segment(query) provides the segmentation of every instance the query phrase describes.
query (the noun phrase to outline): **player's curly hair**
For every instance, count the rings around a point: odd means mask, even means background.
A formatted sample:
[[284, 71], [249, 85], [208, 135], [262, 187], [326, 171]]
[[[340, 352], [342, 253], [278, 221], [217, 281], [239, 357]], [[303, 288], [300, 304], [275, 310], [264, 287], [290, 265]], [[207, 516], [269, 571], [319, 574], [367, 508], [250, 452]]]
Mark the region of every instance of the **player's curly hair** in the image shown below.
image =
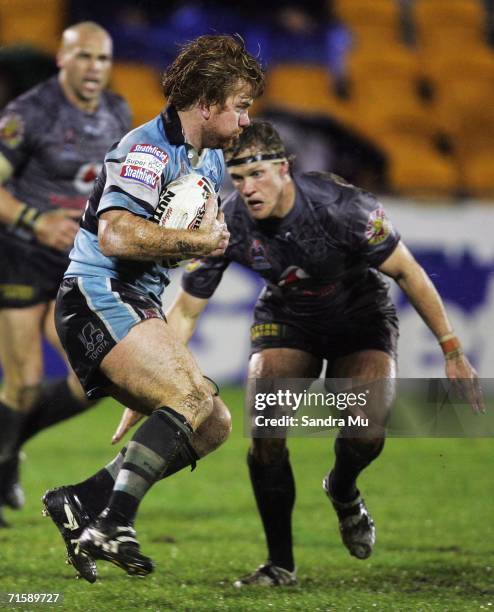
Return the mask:
[[264, 73], [257, 59], [246, 50], [244, 42], [240, 36], [220, 35], [204, 35], [183, 45], [179, 54], [172, 64], [164, 72], [162, 81], [163, 91], [169, 102], [175, 106], [177, 110], [185, 110], [200, 101], [210, 104], [223, 104], [236, 88], [239, 80], [243, 80], [251, 86], [251, 94], [254, 99], [262, 94], [264, 87]]
[[248, 127], [244, 128], [233, 146], [224, 152], [226, 161], [238, 157], [245, 149], [254, 149], [258, 152], [269, 154], [278, 154], [280, 158], [286, 157], [290, 161], [289, 157], [286, 152], [285, 146], [280, 136], [274, 126], [270, 123], [266, 121], [252, 121]]

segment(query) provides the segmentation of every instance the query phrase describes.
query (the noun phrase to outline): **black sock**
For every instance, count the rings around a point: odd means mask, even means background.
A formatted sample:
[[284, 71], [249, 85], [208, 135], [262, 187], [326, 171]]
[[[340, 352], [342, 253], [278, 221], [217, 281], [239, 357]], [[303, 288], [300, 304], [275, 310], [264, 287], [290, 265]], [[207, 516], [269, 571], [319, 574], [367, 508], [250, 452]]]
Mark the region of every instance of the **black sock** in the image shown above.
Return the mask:
[[84, 481], [72, 486], [72, 487], [86, 509], [92, 517], [98, 516], [107, 506], [115, 484], [115, 480], [124, 461], [127, 447], [123, 447], [113, 460], [102, 469], [92, 476]]
[[196, 463], [200, 458], [197, 454], [194, 448], [190, 445], [185, 449], [180, 449], [175, 457], [166, 467], [159, 480], [162, 480], [167, 478], [172, 475], [189, 466], [192, 466], [191, 472], [196, 468]]
[[155, 411], [136, 432], [128, 444], [124, 462], [118, 474], [105, 515], [107, 519], [121, 523], [133, 523], [140, 501], [149, 489], [173, 463], [177, 455], [190, 449], [190, 440], [192, 433], [192, 429], [184, 417], [168, 407], [163, 407]]
[[13, 409], [0, 400], [0, 462], [3, 462], [9, 459], [16, 450], [19, 437], [26, 415], [26, 414]]
[[90, 405], [86, 402], [80, 402], [72, 393], [68, 385], [68, 381], [65, 377], [64, 379], [42, 383], [40, 395], [34, 407], [26, 417], [19, 438], [19, 447], [27, 440], [43, 429], [69, 418], [87, 409]]
[[349, 502], [355, 499], [358, 493], [356, 482], [358, 476], [382, 451], [384, 444], [384, 439], [373, 441], [368, 441], [358, 438], [348, 438], [338, 436], [335, 441], [335, 454], [336, 458], [334, 467], [331, 474], [330, 491], [332, 496], [339, 501], [344, 502]]
[[[89, 512], [91, 516], [96, 517], [105, 509], [109, 502], [117, 475], [124, 461], [127, 447], [123, 447], [115, 458], [106, 466], [95, 474], [84, 481], [72, 486], [85, 507]], [[199, 457], [191, 446], [189, 452], [179, 452], [175, 458], [165, 470], [159, 479], [164, 479], [190, 465], [194, 466]]]
[[295, 501], [295, 484], [289, 460], [288, 450], [281, 461], [270, 464], [259, 463], [249, 451], [247, 459], [250, 477], [259, 512], [263, 523], [268, 549], [269, 559], [273, 564], [291, 571], [294, 570], [292, 539], [291, 516]]

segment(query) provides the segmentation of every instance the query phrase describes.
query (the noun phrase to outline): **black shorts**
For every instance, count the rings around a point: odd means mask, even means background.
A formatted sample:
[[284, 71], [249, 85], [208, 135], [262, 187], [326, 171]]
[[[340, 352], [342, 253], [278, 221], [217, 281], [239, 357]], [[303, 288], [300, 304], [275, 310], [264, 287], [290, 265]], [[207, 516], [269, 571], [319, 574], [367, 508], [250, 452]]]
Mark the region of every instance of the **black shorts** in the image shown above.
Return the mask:
[[68, 257], [64, 254], [42, 246], [36, 243], [29, 243], [4, 231], [0, 231], [0, 308], [22, 308], [52, 301], [56, 298], [58, 288], [69, 263]]
[[62, 280], [57, 297], [55, 313], [55, 322], [57, 331], [70, 363], [90, 400], [108, 395], [107, 387], [111, 383], [99, 369], [100, 363], [116, 344], [126, 336], [132, 327], [144, 320], [152, 318], [165, 319], [159, 300], [155, 297], [140, 292], [130, 285], [111, 278], [97, 277], [73, 277]]
[[363, 350], [379, 350], [388, 354], [396, 361], [397, 353], [397, 345], [399, 333], [397, 320], [395, 316], [377, 315], [357, 321], [351, 325], [347, 324], [339, 329], [329, 330], [327, 334], [316, 333], [309, 325], [297, 320], [288, 321], [281, 317], [276, 319], [276, 311], [271, 308], [267, 309], [257, 306], [255, 310], [254, 323], [251, 328], [251, 354], [270, 348], [291, 348], [298, 349], [327, 360], [327, 375], [331, 376], [331, 369], [335, 359]]

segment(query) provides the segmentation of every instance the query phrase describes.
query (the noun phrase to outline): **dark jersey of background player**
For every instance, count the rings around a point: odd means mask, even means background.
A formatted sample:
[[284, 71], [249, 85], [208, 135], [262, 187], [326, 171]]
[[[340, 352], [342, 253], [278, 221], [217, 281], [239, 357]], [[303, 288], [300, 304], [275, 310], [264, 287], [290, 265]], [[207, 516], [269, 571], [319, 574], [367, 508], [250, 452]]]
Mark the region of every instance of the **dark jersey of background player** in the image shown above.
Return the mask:
[[[109, 92], [103, 92], [97, 109], [92, 113], [82, 111], [71, 104], [64, 95], [57, 78], [53, 77], [10, 103], [0, 116], [0, 152], [12, 165], [14, 172], [5, 187], [18, 200], [42, 212], [57, 208], [66, 208], [82, 212], [108, 147], [122, 136], [130, 128], [130, 113], [127, 105], [121, 97]], [[36, 267], [44, 265], [46, 269], [45, 274], [60, 281], [69, 261], [66, 254], [39, 244], [33, 234], [20, 227], [10, 227], [0, 223], [0, 239], [3, 245], [1, 256], [9, 261], [15, 256], [12, 266], [3, 265], [0, 274], [0, 306], [14, 306], [21, 300], [16, 300], [14, 287], [18, 283], [25, 287], [27, 283], [19, 278], [16, 268], [21, 264], [20, 255], [41, 260], [28, 262]], [[53, 282], [55, 293], [49, 299], [55, 298], [58, 283]], [[1, 277], [6, 274], [10, 275], [5, 282]]]
[[69, 27], [63, 34], [57, 57], [58, 75], [40, 84], [12, 101], [0, 115], [0, 311], [0, 356], [4, 377], [0, 398], [0, 508], [4, 503], [14, 508], [22, 506], [23, 497], [17, 482], [17, 449], [26, 439], [42, 429], [86, 409], [88, 402], [74, 374], [70, 370], [68, 377], [43, 383], [42, 336], [46, 337], [65, 360], [65, 355], [55, 331], [53, 315], [54, 299], [68, 262], [67, 254], [72, 244], [81, 214], [107, 149], [130, 128], [130, 111], [121, 97], [105, 91], [112, 65], [112, 41], [106, 31], [95, 23], [85, 22]]
[[[403, 243], [375, 197], [331, 175], [310, 172], [296, 179], [291, 175], [283, 141], [268, 122], [254, 122], [241, 135], [236, 145], [226, 155], [227, 167], [237, 192], [225, 203], [224, 210], [232, 238], [222, 258], [209, 258], [190, 264], [183, 278], [183, 287], [167, 315], [170, 326], [177, 330], [184, 343], [191, 337], [198, 318], [231, 260], [258, 272], [267, 284], [256, 304], [251, 335], [252, 354], [249, 360], [246, 404], [253, 410], [257, 381], [266, 380], [271, 391], [276, 379], [319, 377], [323, 359], [327, 360], [326, 376], [368, 384], [380, 380], [366, 400], [367, 427], [346, 423], [335, 440], [335, 465], [325, 478], [323, 487], [336, 512], [343, 542], [351, 554], [363, 560], [371, 555], [375, 541], [375, 525], [357, 488], [357, 477], [381, 452], [384, 445], [387, 419], [392, 406], [396, 368], [397, 317], [380, 271], [396, 281], [439, 341], [445, 355], [447, 376], [456, 381], [463, 378], [473, 410], [483, 409], [475, 374], [453, 332], [440, 298], [426, 274]], [[296, 580], [292, 542], [291, 515], [295, 500], [295, 485], [284, 431], [261, 431], [253, 422], [252, 442], [248, 458], [249, 473], [268, 546], [268, 561], [251, 574], [235, 582], [236, 587], [254, 584], [271, 586], [295, 584]], [[283, 406], [274, 406], [269, 416], [279, 416]]]
[[191, 264], [183, 276], [183, 288], [194, 297], [208, 298], [213, 294], [227, 266], [233, 261], [257, 272], [267, 283], [259, 299], [255, 310], [256, 322], [273, 321], [300, 326], [317, 334], [326, 334], [351, 328], [357, 320], [363, 323], [384, 317], [392, 324], [396, 323], [396, 315], [385, 282], [376, 268], [392, 253], [400, 238], [388, 219], [383, 209], [374, 196], [323, 173], [307, 173], [297, 179], [294, 206], [285, 217], [256, 220], [251, 217], [240, 195], [234, 192], [226, 201], [223, 208], [232, 239], [224, 256], [220, 258], [208, 258]]

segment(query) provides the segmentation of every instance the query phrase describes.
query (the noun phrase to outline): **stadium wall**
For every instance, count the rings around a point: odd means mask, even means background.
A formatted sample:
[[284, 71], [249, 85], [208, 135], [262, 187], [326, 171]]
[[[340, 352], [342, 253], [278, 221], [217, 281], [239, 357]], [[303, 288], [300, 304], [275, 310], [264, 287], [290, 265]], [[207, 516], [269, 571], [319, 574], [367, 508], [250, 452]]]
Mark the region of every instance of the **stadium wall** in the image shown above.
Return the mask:
[[[385, 199], [384, 204], [392, 220], [413, 253], [429, 274], [443, 297], [455, 329], [462, 339], [468, 354], [482, 378], [494, 378], [494, 344], [492, 331], [494, 327], [494, 206], [466, 202], [459, 206], [421, 206], [400, 200]], [[223, 383], [238, 383], [244, 380], [246, 363], [248, 358], [251, 311], [262, 284], [256, 276], [238, 266], [230, 266], [219, 288], [204, 314], [191, 345], [204, 372]], [[440, 377], [443, 373], [443, 361], [435, 340], [397, 287], [392, 283], [393, 298], [398, 307], [401, 326], [399, 350], [400, 377]], [[64, 366], [55, 354], [47, 347], [47, 375], [52, 376], [60, 375]], [[174, 272], [172, 283], [166, 292], [165, 303], [169, 305], [179, 285], [181, 271]]]

